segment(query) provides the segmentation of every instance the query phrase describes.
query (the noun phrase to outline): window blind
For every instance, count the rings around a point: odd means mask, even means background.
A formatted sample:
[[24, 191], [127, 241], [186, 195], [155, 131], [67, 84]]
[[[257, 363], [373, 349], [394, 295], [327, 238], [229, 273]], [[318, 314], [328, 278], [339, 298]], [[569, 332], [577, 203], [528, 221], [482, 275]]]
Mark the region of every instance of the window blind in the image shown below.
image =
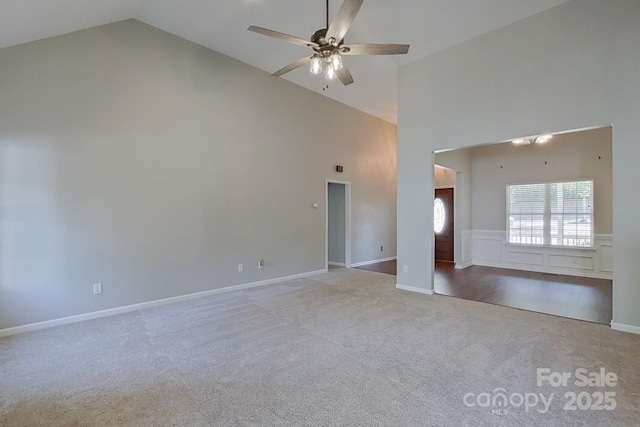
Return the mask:
[[508, 242], [514, 244], [567, 246], [572, 247], [591, 247], [593, 243], [593, 181], [583, 181], [559, 182], [507, 186], [507, 220]]

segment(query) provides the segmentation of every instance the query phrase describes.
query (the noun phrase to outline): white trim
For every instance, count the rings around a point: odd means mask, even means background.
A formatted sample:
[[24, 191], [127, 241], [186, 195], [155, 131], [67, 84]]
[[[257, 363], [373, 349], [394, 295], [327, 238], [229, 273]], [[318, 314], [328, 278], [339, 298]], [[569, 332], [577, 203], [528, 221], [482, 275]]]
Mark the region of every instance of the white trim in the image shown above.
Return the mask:
[[500, 234], [500, 237], [505, 239], [506, 241], [506, 231], [497, 230], [473, 229], [474, 230], [470, 230], [473, 236], [481, 236], [485, 235], [488, 236], [493, 237], [497, 234]]
[[367, 261], [351, 264], [351, 267], [359, 267], [388, 261], [397, 260], [397, 256], [392, 256], [394, 257], [391, 257], [379, 259]]
[[399, 284], [396, 284], [396, 289], [408, 291], [427, 295], [433, 295], [435, 290], [431, 289], [417, 288], [418, 287], [407, 286]]
[[610, 325], [613, 330], [629, 333], [636, 334], [640, 334], [640, 326], [637, 326], [611, 322]]
[[472, 252], [473, 238], [473, 234], [472, 230], [461, 230], [460, 235], [460, 260], [456, 262], [456, 269], [463, 269], [473, 265]]
[[328, 263], [329, 266], [341, 267], [345, 267], [345, 263], [342, 263], [330, 261]]
[[340, 184], [345, 185], [345, 261], [344, 266], [348, 268], [352, 267], [351, 262], [351, 183], [348, 181], [342, 181], [327, 179], [325, 181], [325, 266], [329, 266], [329, 258], [328, 254], [329, 250], [328, 238], [328, 230], [329, 202], [328, 204], [329, 192], [328, 187], [329, 183]]
[[453, 267], [456, 269], [462, 270], [460, 269], [465, 269], [473, 265], [472, 261], [471, 260], [467, 260], [466, 262], [458, 264], [457, 264]]
[[93, 312], [40, 322], [2, 329], [0, 329], [0, 337], [3, 337], [28, 332], [40, 330], [63, 325], [115, 315], [168, 304], [178, 302], [229, 292], [263, 286], [288, 280], [292, 280], [316, 275], [326, 273], [327, 269], [320, 270], [254, 282], [230, 286], [211, 290], [188, 294], [119, 307]]

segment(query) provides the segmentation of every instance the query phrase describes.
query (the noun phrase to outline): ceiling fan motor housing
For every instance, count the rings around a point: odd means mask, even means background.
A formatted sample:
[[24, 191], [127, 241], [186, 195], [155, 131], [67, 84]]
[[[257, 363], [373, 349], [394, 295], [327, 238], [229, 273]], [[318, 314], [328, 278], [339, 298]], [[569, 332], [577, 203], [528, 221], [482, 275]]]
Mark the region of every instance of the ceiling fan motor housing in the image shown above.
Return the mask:
[[320, 29], [313, 33], [310, 41], [318, 45], [317, 47], [310, 45], [314, 50], [324, 58], [328, 58], [335, 52], [345, 53], [349, 51], [349, 47], [343, 46], [344, 42], [344, 39], [336, 44], [332, 44], [327, 40], [325, 39], [327, 31], [327, 29]]
[[311, 38], [311, 41], [321, 46], [327, 45], [329, 43], [325, 40], [326, 32], [327, 34], [327, 29], [320, 29], [313, 33], [313, 34]]

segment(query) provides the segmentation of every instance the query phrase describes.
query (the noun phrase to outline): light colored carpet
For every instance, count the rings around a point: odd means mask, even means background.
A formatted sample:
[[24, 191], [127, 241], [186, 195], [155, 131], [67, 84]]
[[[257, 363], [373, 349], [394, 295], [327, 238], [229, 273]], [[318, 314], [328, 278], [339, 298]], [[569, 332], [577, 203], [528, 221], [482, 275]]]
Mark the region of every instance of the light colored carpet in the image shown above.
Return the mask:
[[[394, 276], [358, 270], [339, 269], [314, 277], [240, 291], [0, 339], [0, 426], [89, 426], [112, 425], [150, 426], [259, 425], [438, 425], [482, 425], [529, 426], [571, 425], [618, 426], [640, 425], [640, 336], [611, 331], [610, 327], [441, 296], [425, 296], [394, 289]], [[492, 414], [493, 407], [467, 407], [462, 400], [467, 393], [491, 392], [501, 387], [508, 393], [556, 393], [548, 413], [508, 406], [506, 415]], [[616, 387], [589, 388], [536, 386], [536, 368], [562, 372], [584, 367], [593, 372], [603, 368], [618, 375]], [[565, 392], [614, 392], [617, 405], [615, 411], [563, 410]]]

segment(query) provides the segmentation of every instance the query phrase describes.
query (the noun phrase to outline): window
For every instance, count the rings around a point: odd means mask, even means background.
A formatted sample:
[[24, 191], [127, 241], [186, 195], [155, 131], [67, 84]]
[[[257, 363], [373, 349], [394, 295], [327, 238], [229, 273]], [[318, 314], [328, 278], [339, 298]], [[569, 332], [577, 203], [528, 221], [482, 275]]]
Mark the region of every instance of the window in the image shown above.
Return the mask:
[[446, 213], [443, 201], [439, 198], [434, 199], [434, 231], [439, 234], [443, 231], [445, 224], [445, 219]]
[[507, 218], [508, 242], [514, 244], [566, 246], [573, 247], [593, 247], [593, 181], [573, 181], [537, 184], [513, 185], [507, 186]]

